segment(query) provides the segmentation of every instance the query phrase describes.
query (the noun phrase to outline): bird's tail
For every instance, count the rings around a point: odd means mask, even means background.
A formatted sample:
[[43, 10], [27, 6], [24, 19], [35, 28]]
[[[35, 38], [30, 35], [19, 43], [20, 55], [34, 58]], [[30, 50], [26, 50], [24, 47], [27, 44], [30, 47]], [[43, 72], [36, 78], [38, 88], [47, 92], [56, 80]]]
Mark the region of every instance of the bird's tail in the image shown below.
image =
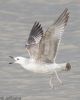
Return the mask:
[[72, 68], [71, 67], [70, 63], [66, 63], [66, 67], [65, 70], [68, 71]]
[[61, 66], [60, 69], [61, 67], [61, 71], [68, 71], [72, 68], [71, 67], [70, 63], [63, 63], [58, 65]]

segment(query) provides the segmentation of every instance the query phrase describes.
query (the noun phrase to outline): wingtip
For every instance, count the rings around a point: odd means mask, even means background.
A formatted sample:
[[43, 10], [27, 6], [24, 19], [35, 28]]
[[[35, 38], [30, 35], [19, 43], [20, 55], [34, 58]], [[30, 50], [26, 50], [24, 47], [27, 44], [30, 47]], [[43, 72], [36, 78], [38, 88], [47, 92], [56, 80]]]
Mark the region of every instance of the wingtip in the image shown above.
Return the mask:
[[65, 11], [68, 11], [68, 8], [65, 8]]

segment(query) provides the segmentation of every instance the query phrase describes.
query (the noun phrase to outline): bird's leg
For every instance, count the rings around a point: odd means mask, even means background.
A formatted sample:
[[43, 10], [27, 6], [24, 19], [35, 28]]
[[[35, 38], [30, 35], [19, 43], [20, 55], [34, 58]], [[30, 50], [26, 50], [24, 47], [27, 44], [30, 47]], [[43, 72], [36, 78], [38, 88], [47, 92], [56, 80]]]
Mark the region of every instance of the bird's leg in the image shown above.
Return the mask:
[[[50, 77], [50, 79], [49, 84], [51, 88], [55, 88], [53, 84], [53, 73]], [[57, 71], [55, 69], [54, 74], [55, 72], [56, 77], [60, 84], [64, 84], [63, 83], [59, 77]]]
[[62, 84], [62, 82], [59, 77], [57, 72], [55, 71], [57, 70], [54, 71], [58, 81], [59, 81], [60, 84]]
[[49, 84], [52, 89], [53, 87], [53, 83], [52, 82], [53, 76], [51, 76], [50, 79]]

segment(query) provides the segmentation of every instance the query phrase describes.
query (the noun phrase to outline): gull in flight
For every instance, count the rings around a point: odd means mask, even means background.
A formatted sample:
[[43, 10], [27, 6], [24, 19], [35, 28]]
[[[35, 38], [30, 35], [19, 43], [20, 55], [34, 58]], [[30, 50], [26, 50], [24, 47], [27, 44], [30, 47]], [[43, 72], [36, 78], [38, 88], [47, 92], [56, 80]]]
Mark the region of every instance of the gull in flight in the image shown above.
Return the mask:
[[66, 8], [63, 12], [58, 18], [46, 31], [47, 32], [43, 32], [43, 31], [42, 27], [40, 23], [36, 21], [33, 26], [30, 33], [28, 40], [26, 42], [25, 47], [29, 55], [29, 58], [21, 57], [22, 56], [17, 57], [9, 56], [10, 58], [14, 59], [14, 62], [10, 62], [9, 64], [16, 63], [20, 64], [24, 69], [37, 73], [41, 73], [48, 74], [50, 75], [50, 79], [49, 84], [51, 88], [53, 88], [53, 84], [52, 80], [55, 73], [56, 77], [60, 84], [62, 84], [62, 82], [59, 77], [57, 72], [68, 71], [72, 68], [71, 67], [70, 63], [63, 63], [57, 64], [55, 61], [57, 52], [61, 39], [62, 36], [64, 32], [65, 26], [66, 26], [68, 21], [69, 15], [68, 9]]

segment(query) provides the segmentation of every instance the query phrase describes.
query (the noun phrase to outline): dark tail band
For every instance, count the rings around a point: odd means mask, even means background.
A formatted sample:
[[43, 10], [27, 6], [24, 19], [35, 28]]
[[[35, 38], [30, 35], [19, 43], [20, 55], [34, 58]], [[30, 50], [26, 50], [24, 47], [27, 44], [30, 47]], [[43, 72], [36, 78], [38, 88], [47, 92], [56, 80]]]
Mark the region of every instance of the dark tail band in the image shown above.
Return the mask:
[[70, 63], [67, 63], [66, 66], [66, 71], [68, 71], [72, 68], [71, 67]]

